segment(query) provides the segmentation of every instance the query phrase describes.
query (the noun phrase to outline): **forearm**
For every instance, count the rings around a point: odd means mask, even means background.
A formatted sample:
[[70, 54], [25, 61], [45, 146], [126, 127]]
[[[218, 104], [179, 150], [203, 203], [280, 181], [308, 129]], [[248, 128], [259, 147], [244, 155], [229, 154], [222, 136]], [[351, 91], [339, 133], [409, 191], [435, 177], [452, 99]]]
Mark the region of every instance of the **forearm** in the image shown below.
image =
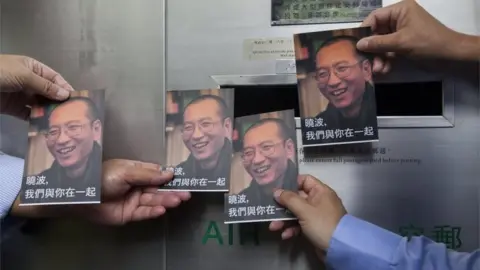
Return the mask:
[[449, 249], [443, 244], [435, 242], [425, 237], [421, 236], [422, 237], [413, 237], [409, 242], [405, 239], [400, 243], [393, 259], [396, 267], [393, 269], [418, 270], [428, 269], [447, 270], [473, 270], [480, 269], [480, 249], [471, 253], [457, 252]]
[[355, 218], [351, 216], [345, 216], [338, 226], [330, 243], [330, 247], [327, 253], [327, 263], [335, 269], [351, 270], [358, 269], [395, 270], [422, 270], [426, 269], [447, 270], [469, 270], [480, 269], [480, 251], [476, 251], [472, 253], [462, 253], [448, 250], [445, 245], [434, 242], [424, 237], [415, 237], [408, 241], [400, 236], [369, 223]]

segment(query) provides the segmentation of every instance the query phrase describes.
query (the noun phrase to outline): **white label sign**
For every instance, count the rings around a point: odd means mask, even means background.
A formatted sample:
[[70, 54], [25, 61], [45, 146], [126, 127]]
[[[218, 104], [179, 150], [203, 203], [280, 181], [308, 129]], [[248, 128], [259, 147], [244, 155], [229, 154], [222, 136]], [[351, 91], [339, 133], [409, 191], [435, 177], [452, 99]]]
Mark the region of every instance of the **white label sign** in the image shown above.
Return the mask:
[[263, 38], [259, 39], [248, 39], [244, 40], [244, 55], [245, 59], [252, 60], [265, 60], [288, 59], [295, 59], [295, 56], [293, 40], [292, 38]]

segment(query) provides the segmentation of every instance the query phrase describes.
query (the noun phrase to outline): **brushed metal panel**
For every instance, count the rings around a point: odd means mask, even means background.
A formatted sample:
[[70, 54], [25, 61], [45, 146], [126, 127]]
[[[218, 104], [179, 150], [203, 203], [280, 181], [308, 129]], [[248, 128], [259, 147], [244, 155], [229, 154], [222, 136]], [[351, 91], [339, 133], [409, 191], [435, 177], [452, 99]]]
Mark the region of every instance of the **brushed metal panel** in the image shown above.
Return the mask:
[[[106, 89], [105, 158], [126, 158], [161, 163], [163, 159], [163, 133], [164, 59], [164, 0], [141, 0], [137, 1], [117, 0], [6, 0], [1, 2], [1, 53], [22, 54], [36, 58], [62, 73], [77, 89]], [[8, 242], [2, 244], [2, 269], [139, 269], [162, 269], [164, 264], [163, 218], [154, 221], [130, 225], [122, 228], [100, 227], [74, 222], [57, 220], [43, 223], [30, 234], [18, 234]], [[11, 151], [23, 157], [26, 140], [17, 134], [27, 134], [18, 120], [13, 121], [2, 121], [1, 131], [10, 130], [18, 137], [9, 136], [8, 144], [16, 147]]]
[[44, 62], [60, 72], [78, 89], [107, 89], [106, 98], [106, 128], [105, 153], [106, 157], [115, 157], [134, 158], [152, 162], [161, 162], [163, 158], [163, 141], [159, 135], [163, 129], [164, 50], [163, 25], [163, 1], [147, 0], [133, 2], [129, 1], [101, 1], [97, 0], [73, 1], [49, 0], [36, 1], [22, 0], [20, 1], [7, 1], [2, 4], [2, 52], [7, 53], [28, 55]]
[[[112, 123], [106, 129], [115, 131], [107, 149], [112, 156], [161, 160], [161, 143], [155, 139], [163, 138], [163, 127], [163, 92], [128, 92], [134, 88], [158, 89], [163, 83], [163, 70], [157, 71], [163, 60], [161, 1], [128, 1], [102, 0], [95, 16], [95, 42], [79, 41], [83, 35], [78, 32], [84, 26], [79, 21], [87, 16], [78, 9], [80, 0], [65, 1], [61, 0], [14, 0], [1, 2], [1, 52], [12, 52], [32, 55], [59, 70], [78, 87], [88, 87], [87, 82], [107, 89], [107, 99], [126, 108], [125, 113], [110, 105]], [[423, 160], [421, 165], [357, 164], [306, 163], [301, 166], [302, 172], [315, 175], [337, 190], [351, 213], [394, 231], [401, 225], [412, 223], [428, 228], [439, 223], [462, 226], [463, 251], [478, 248], [478, 223], [479, 219], [478, 184], [479, 167], [478, 136], [478, 69], [474, 75], [465, 73], [463, 78], [455, 78], [455, 127], [435, 129], [381, 129], [381, 140], [376, 147], [390, 148], [389, 157], [410, 157]], [[162, 242], [162, 224], [158, 221], [115, 229], [94, 227], [68, 222], [57, 222], [46, 225], [46, 231], [33, 236], [19, 235], [2, 247], [7, 248], [2, 255], [4, 269], [85, 269], [117, 268], [122, 269], [204, 269], [226, 269], [265, 268], [273, 265], [278, 269], [319, 269], [307, 245], [300, 243], [279, 245], [278, 236], [262, 231], [259, 247], [249, 241], [243, 246], [237, 245], [220, 247], [209, 242], [206, 246], [201, 243], [207, 221], [216, 220], [221, 224], [222, 198], [212, 194], [195, 194], [193, 201], [169, 215], [168, 238]], [[271, 29], [268, 25], [267, 1], [195, 1], [177, 0], [168, 2], [168, 87], [174, 89], [213, 87], [219, 85], [209, 76], [235, 74], [274, 74], [274, 61], [246, 62], [241, 59], [241, 45], [244, 38], [271, 36], [289, 36], [293, 31], [348, 27], [353, 25], [314, 26], [307, 28], [290, 27]], [[458, 29], [471, 29], [472, 14], [463, 12], [471, 9], [470, 1], [460, 1], [456, 10], [451, 10], [451, 2], [429, 0], [427, 6], [444, 6], [434, 12]], [[420, 80], [429, 75], [415, 75], [418, 71], [403, 70], [394, 72], [387, 80], [401, 76]], [[98, 68], [91, 67], [93, 57], [87, 52], [98, 51]], [[156, 116], [153, 121], [148, 116], [152, 107]], [[163, 246], [167, 246], [167, 258], [163, 260]], [[93, 74], [94, 80], [88, 79], [88, 74]], [[81, 1], [86, 5], [95, 1]]]
[[[479, 83], [477, 66], [449, 66], [444, 63], [436, 63], [434, 68], [407, 61], [398, 60], [390, 75], [380, 78], [375, 82], [407, 82], [443, 80], [445, 84], [444, 116], [424, 118], [412, 117], [379, 118], [381, 141], [371, 147], [387, 149], [385, 154], [379, 153], [363, 159], [374, 159], [384, 158], [388, 160], [399, 158], [420, 160], [420, 164], [414, 163], [397, 164], [390, 162], [374, 163], [362, 162], [336, 163], [319, 160], [329, 155], [305, 151], [314, 162], [307, 162], [300, 165], [301, 172], [315, 175], [337, 190], [351, 213], [397, 233], [400, 226], [414, 225], [425, 228], [427, 235], [434, 226], [441, 225], [461, 226], [462, 251], [470, 251], [479, 247], [479, 180], [480, 171], [479, 142]], [[188, 89], [202, 87], [216, 87], [224, 85], [296, 84], [295, 74], [276, 74], [276, 59], [251, 61], [243, 58], [243, 40], [251, 38], [278, 37], [290, 37], [293, 33], [354, 27], [358, 24], [339, 24], [279, 27], [270, 27], [268, 22], [269, 2], [249, 0], [236, 2], [215, 0], [197, 1], [178, 0], [167, 2], [167, 87], [171, 89]], [[318, 263], [309, 252], [308, 244], [279, 245], [278, 236], [262, 230], [259, 246], [255, 246], [251, 241], [242, 246], [238, 244], [238, 236], [235, 232], [233, 244], [225, 243], [229, 238], [228, 226], [222, 224], [222, 196], [210, 194], [194, 195], [191, 202], [169, 216], [167, 239], [167, 269], [259, 269], [273, 266], [277, 269], [318, 269]], [[468, 0], [462, 1], [452, 10], [450, 2], [445, 0], [424, 0], [418, 2], [445, 24], [459, 31], [472, 33], [475, 28], [475, 14], [472, 8], [473, 2]], [[218, 222], [224, 241], [222, 246], [211, 240], [202, 245], [202, 239], [211, 220]], [[346, 153], [336, 155], [348, 160], [352, 158], [348, 150], [351, 146], [346, 146]], [[384, 0], [384, 6], [398, 1]]]
[[[461, 227], [461, 236], [462, 246], [457, 250], [464, 251], [471, 251], [479, 248], [478, 205], [478, 176], [480, 172], [478, 164], [478, 133], [480, 126], [478, 122], [478, 79], [475, 75], [479, 70], [475, 67], [467, 67], [462, 76], [456, 77], [455, 108], [456, 124], [454, 128], [424, 128], [380, 129], [380, 142], [362, 146], [346, 146], [334, 147], [338, 154], [319, 153], [321, 148], [300, 150], [300, 159], [307, 158], [300, 165], [300, 172], [314, 175], [336, 190], [350, 213], [394, 232], [398, 233], [401, 226], [413, 225], [424, 229], [426, 236], [434, 238], [433, 231], [436, 226], [447, 225]], [[193, 200], [169, 217], [167, 232], [167, 269], [243, 269], [248, 268], [257, 269], [273, 266], [277, 269], [319, 269], [319, 264], [312, 254], [309, 245], [301, 242], [287, 243], [280, 243], [278, 234], [273, 234], [266, 231], [266, 224], [259, 224], [259, 245], [254, 244], [251, 237], [247, 237], [247, 243], [239, 245], [238, 229], [249, 225], [234, 225], [233, 230], [233, 243], [230, 245], [230, 232], [227, 225], [223, 225], [222, 196], [211, 194], [194, 195]], [[222, 234], [224, 243], [220, 245], [214, 240], [209, 240], [206, 244], [202, 242], [210, 221], [216, 221]], [[366, 149], [380, 149], [378, 154], [353, 154], [351, 150]], [[341, 159], [335, 163], [327, 158]], [[402, 162], [394, 162], [393, 159], [402, 159]]]
[[[176, 0], [168, 1], [167, 10], [167, 88], [172, 89], [190, 89], [215, 87], [215, 83], [211, 80], [210, 75], [250, 74], [257, 75], [275, 73], [275, 59], [262, 61], [248, 61], [243, 58], [243, 40], [253, 38], [278, 37], [289, 38], [294, 33], [356, 27], [360, 23], [330, 24], [300, 26], [270, 27], [270, 1], [245, 0], [237, 1], [203, 0], [205, 1]], [[457, 0], [453, 9], [449, 0], [420, 0], [419, 3], [446, 25], [463, 32], [474, 33], [476, 16], [473, 7], [475, 1], [467, 0]], [[421, 77], [416, 67], [399, 71], [394, 69], [388, 78], [397, 76], [393, 74], [404, 74], [411, 78]], [[397, 2], [399, 0], [383, 0], [383, 6]]]
[[[474, 8], [476, 16], [475, 15], [476, 29], [476, 35], [480, 35], [480, 16], [477, 14], [480, 14], [480, 1], [474, 1], [475, 8]], [[480, 225], [480, 198], [479, 200], [479, 207], [478, 205], [479, 213], [479, 223]], [[480, 83], [480, 71], [479, 69], [478, 75], [479, 85]], [[478, 189], [478, 193], [479, 199], [480, 197], [480, 183]], [[480, 233], [479, 235], [479, 244], [480, 242]], [[480, 63], [480, 58], [478, 62]], [[480, 148], [479, 151], [480, 153]]]

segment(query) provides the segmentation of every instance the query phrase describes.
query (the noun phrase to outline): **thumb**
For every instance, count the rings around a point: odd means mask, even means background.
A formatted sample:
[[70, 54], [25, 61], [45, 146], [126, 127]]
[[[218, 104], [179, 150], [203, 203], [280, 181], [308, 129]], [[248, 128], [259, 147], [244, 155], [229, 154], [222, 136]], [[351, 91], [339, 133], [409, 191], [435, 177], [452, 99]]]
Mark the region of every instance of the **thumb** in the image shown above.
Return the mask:
[[301, 196], [291, 191], [283, 190], [279, 189], [274, 192], [274, 196], [278, 203], [284, 206], [290, 210], [297, 218], [305, 220], [308, 216], [307, 211], [310, 206]]
[[25, 85], [27, 87], [37, 94], [51, 99], [61, 101], [67, 99], [70, 95], [70, 91], [69, 91], [50, 81], [32, 72], [29, 78], [26, 80]]
[[379, 53], [394, 52], [400, 50], [400, 43], [398, 42], [399, 38], [398, 39], [399, 32], [383, 35], [378, 35], [362, 38], [357, 44], [357, 49], [368, 52]]
[[162, 171], [146, 168], [134, 167], [127, 169], [125, 176], [125, 181], [131, 186], [160, 186], [167, 183], [173, 179], [173, 173], [166, 171]]

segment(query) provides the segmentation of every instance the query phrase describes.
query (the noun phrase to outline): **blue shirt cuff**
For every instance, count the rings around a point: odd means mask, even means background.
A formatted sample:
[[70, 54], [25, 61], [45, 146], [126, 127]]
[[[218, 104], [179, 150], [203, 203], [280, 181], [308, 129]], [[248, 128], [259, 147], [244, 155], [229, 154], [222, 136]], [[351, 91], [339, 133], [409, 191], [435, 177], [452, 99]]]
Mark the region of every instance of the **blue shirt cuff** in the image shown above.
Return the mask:
[[398, 235], [367, 222], [359, 219], [347, 214], [342, 218], [333, 234], [327, 254], [326, 264], [336, 269], [367, 269], [365, 267], [372, 269], [387, 267], [393, 264], [395, 254], [403, 238]]
[[9, 212], [19, 193], [21, 189], [22, 181], [23, 178], [24, 160], [19, 158], [10, 156], [0, 152], [0, 218], [5, 217]]

